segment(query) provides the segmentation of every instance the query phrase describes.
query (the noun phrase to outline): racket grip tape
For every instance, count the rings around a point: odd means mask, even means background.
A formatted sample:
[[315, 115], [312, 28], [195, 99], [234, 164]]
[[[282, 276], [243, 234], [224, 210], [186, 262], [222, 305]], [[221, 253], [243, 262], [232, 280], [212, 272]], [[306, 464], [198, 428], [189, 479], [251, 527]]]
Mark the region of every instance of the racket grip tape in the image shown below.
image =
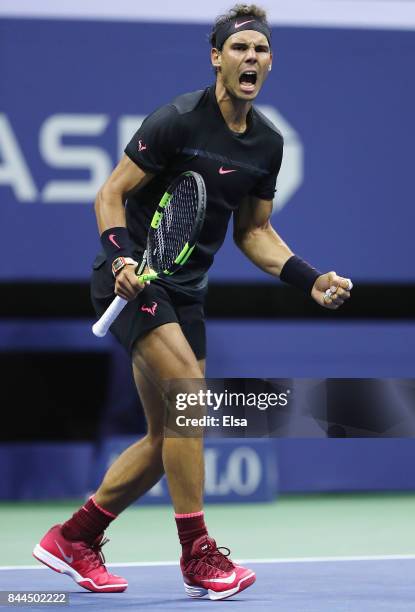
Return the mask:
[[145, 273], [147, 274], [142, 274], [138, 276], [138, 278], [139, 282], [143, 283], [154, 280], [159, 277], [157, 273]]
[[112, 324], [128, 302], [128, 301], [124, 299], [119, 296], [116, 296], [110, 305], [100, 318], [92, 327], [93, 334], [98, 337], [104, 337]]

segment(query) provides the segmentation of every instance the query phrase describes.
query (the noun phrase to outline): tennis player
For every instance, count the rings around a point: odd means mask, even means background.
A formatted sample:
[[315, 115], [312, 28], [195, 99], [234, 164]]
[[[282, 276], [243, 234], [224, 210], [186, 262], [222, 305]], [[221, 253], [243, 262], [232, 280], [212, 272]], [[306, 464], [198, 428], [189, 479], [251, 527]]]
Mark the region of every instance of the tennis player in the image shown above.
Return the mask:
[[[51, 528], [34, 550], [35, 557], [53, 569], [68, 574], [85, 589], [98, 592], [119, 592], [127, 589], [127, 580], [107, 571], [101, 552], [105, 530], [120, 513], [147, 491], [166, 473], [182, 550], [181, 565], [186, 593], [192, 597], [227, 598], [243, 590], [255, 581], [255, 572], [233, 563], [224, 549], [218, 549], [204, 522], [203, 503], [204, 462], [202, 439], [163, 437], [164, 404], [160, 391], [163, 381], [174, 379], [203, 378], [205, 370], [205, 329], [203, 305], [207, 287], [207, 272], [224, 240], [229, 220], [233, 215], [235, 242], [245, 255], [263, 271], [299, 288], [325, 308], [336, 309], [350, 297], [349, 281], [333, 272], [323, 274], [293, 253], [271, 226], [270, 219], [277, 178], [283, 156], [283, 139], [277, 128], [261, 113], [252, 106], [272, 68], [271, 35], [264, 10], [254, 5], [237, 5], [225, 15], [217, 18], [211, 33], [211, 61], [216, 74], [216, 84], [203, 90], [185, 94], [152, 113], [144, 122], [125, 149], [125, 154], [98, 194], [95, 208], [103, 249], [93, 264], [92, 297], [97, 315], [101, 316], [116, 294], [130, 301], [110, 330], [131, 355], [134, 378], [148, 423], [147, 435], [122, 453], [109, 469], [96, 493], [65, 523]], [[208, 198], [205, 222], [198, 244], [186, 265], [171, 278], [156, 281], [147, 286], [139, 283], [134, 271], [145, 247], [147, 229], [155, 207], [168, 184], [180, 173], [189, 170], [199, 172], [205, 180]]]

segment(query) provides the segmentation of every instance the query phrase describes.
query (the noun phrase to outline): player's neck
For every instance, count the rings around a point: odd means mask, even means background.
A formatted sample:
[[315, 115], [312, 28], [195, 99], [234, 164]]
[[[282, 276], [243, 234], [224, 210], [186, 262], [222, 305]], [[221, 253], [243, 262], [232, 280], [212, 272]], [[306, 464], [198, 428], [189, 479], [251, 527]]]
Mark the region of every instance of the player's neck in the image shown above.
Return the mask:
[[216, 83], [215, 93], [218, 105], [225, 121], [230, 130], [242, 133], [246, 131], [247, 127], [247, 116], [251, 106], [251, 102], [235, 98], [230, 95], [219, 79]]

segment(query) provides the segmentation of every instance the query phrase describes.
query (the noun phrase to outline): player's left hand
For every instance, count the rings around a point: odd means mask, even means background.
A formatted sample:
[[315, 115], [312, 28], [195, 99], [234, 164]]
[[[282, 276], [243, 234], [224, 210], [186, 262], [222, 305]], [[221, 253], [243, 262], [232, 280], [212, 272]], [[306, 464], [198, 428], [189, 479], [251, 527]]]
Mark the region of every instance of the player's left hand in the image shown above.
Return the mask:
[[313, 286], [311, 293], [312, 298], [320, 305], [326, 308], [334, 310], [339, 308], [343, 303], [351, 297], [350, 292], [353, 286], [351, 280], [337, 275], [335, 271], [331, 271], [318, 277]]

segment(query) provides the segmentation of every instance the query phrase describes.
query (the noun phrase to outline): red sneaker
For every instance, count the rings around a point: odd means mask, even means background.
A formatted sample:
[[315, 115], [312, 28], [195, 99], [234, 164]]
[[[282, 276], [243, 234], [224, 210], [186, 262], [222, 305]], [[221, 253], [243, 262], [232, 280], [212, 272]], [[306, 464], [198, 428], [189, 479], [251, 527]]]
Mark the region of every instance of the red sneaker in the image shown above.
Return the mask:
[[82, 541], [72, 541], [65, 539], [61, 533], [61, 525], [55, 525], [46, 534], [33, 550], [33, 556], [38, 560], [57, 572], [69, 575], [74, 581], [87, 590], [97, 592], [122, 592], [127, 588], [128, 584], [124, 578], [109, 573], [104, 565], [105, 559], [101, 551], [102, 546], [109, 541], [101, 534], [92, 545]]
[[191, 597], [200, 598], [207, 594], [211, 600], [216, 600], [228, 598], [245, 589], [255, 582], [256, 577], [254, 572], [233, 563], [228, 557], [230, 549], [220, 547], [227, 552], [224, 554], [217, 548], [215, 540], [206, 535], [197, 539], [193, 544], [191, 552], [192, 558], [185, 563], [182, 558], [180, 562], [183, 575], [186, 594]]

